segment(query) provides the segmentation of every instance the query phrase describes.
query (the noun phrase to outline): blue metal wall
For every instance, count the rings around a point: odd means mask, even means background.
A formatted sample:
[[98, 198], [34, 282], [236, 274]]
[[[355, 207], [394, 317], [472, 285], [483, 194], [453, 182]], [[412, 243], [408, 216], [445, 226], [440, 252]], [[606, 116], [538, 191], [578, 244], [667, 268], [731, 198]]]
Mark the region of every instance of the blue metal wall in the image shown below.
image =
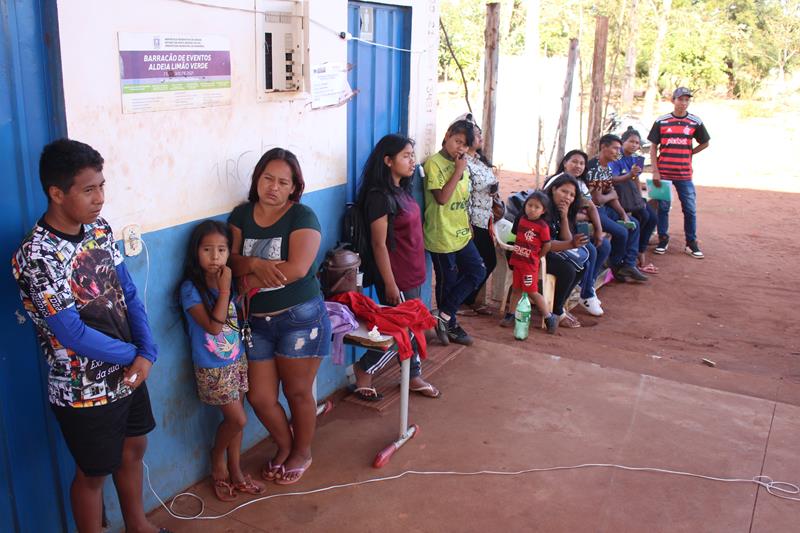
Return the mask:
[[[347, 199], [352, 202], [357, 194], [362, 167], [376, 143], [385, 135], [391, 133], [408, 134], [408, 105], [409, 97], [411, 53], [373, 45], [352, 39], [348, 44], [348, 63], [352, 67], [347, 78], [351, 88], [358, 91], [356, 95], [348, 104], [348, 160], [348, 176]], [[348, 5], [348, 32], [355, 37], [362, 37], [361, 8], [372, 9], [373, 33], [371, 42], [405, 50], [411, 49], [411, 8], [352, 1]], [[430, 306], [432, 269], [429, 258], [427, 264], [428, 277], [422, 291], [422, 299]], [[419, 204], [423, 207], [423, 184], [419, 176], [414, 176], [413, 193]]]
[[10, 258], [15, 248], [47, 205], [38, 181], [38, 155], [44, 145], [64, 131], [59, 79], [50, 76], [59, 69], [50, 59], [58, 57], [57, 42], [54, 2], [0, 0], [0, 173], [0, 265], [0, 338], [5, 339], [0, 348], [0, 495], [0, 531], [59, 531], [71, 522], [68, 501], [68, 481], [71, 477], [71, 461], [48, 407], [45, 388], [47, 370], [36, 345], [33, 329], [22, 311], [15, 283], [10, 272]]
[[[410, 53], [375, 46], [352, 39], [348, 44], [348, 63], [352, 66], [348, 78], [351, 87], [359, 93], [348, 103], [348, 199], [354, 199], [358, 186], [358, 179], [363, 165], [375, 144], [387, 133], [408, 134], [409, 69]], [[355, 37], [362, 36], [359, 9], [363, 7], [373, 9], [373, 42], [404, 49], [410, 49], [411, 12], [409, 8], [396, 7], [362, 2], [348, 2], [348, 31]]]

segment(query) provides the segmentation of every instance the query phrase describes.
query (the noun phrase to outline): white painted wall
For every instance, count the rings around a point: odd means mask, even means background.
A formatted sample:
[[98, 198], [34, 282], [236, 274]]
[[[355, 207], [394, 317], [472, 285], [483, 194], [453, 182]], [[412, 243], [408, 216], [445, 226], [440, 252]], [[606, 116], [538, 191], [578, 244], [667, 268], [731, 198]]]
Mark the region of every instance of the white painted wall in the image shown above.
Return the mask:
[[[58, 14], [68, 136], [92, 144], [106, 158], [107, 198], [104, 214], [116, 229], [137, 222], [145, 232], [223, 213], [245, 199], [252, 169], [263, 151], [278, 145], [296, 152], [302, 165], [308, 192], [346, 183], [346, 106], [312, 111], [309, 94], [273, 95], [264, 102], [257, 89], [255, 26], [254, 0], [203, 0], [221, 7], [210, 7], [179, 0], [58, 0]], [[205, 34], [222, 35], [230, 40], [232, 73], [232, 104], [228, 106], [134, 114], [121, 114], [120, 81], [117, 32]], [[412, 0], [412, 49], [428, 51], [412, 54], [409, 112], [409, 132], [418, 139], [421, 158], [430, 153], [435, 142], [436, 60], [438, 41], [438, 1]], [[306, 66], [329, 61], [346, 62], [346, 43], [322, 25], [341, 32], [347, 28], [347, 0], [309, 0], [309, 28], [309, 48]]]

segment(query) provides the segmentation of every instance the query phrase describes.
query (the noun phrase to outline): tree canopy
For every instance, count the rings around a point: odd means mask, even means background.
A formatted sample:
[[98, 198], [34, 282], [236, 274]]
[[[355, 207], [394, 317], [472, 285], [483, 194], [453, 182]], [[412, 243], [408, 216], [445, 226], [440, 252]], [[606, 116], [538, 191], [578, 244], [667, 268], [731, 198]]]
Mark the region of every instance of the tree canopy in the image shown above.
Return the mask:
[[[664, 92], [677, 85], [686, 85], [702, 92], [721, 92], [733, 96], [751, 96], [772, 72], [780, 79], [800, 66], [800, 0], [673, 0], [668, 20], [668, 29], [663, 47], [658, 77], [659, 89]], [[631, 0], [540, 0], [529, 4], [540, 6], [540, 51], [549, 55], [566, 56], [570, 37], [579, 37], [582, 58], [591, 58], [595, 15], [609, 16], [608, 59], [615, 58], [624, 65], [628, 38], [636, 39], [636, 76], [640, 87], [646, 81], [657, 31], [660, 4], [658, 0], [638, 1], [635, 27], [629, 28]], [[440, 12], [442, 24], [446, 27], [454, 51], [469, 81], [480, 79], [480, 64], [484, 46], [483, 37], [486, 0], [442, 0]], [[527, 0], [501, 0], [501, 53], [515, 55], [524, 52]], [[443, 80], [458, 76], [455, 64], [442, 39], [439, 57], [439, 75]]]

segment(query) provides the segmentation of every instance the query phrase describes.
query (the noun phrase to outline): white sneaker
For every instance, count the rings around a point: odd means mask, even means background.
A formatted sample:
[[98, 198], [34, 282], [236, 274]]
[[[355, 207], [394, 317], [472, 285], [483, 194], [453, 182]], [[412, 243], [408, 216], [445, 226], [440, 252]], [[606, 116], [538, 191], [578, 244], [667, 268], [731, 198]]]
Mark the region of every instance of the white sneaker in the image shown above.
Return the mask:
[[603, 316], [604, 312], [597, 297], [597, 296], [586, 299], [580, 299], [580, 305], [591, 315], [599, 317], [599, 316]]

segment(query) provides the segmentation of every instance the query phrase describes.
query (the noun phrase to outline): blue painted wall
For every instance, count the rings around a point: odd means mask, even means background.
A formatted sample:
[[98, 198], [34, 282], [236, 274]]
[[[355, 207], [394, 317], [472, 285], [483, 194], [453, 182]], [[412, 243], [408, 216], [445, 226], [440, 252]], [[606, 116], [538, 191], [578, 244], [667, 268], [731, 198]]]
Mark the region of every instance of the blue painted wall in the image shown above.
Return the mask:
[[64, 131], [59, 77], [50, 74], [58, 70], [54, 2], [0, 0], [0, 183], [3, 193], [0, 197], [0, 336], [5, 340], [0, 347], [0, 531], [58, 531], [71, 521], [67, 489], [71, 474], [64, 466], [70, 459], [48, 405], [45, 386], [47, 371], [45, 363], [39, 354], [32, 327], [22, 311], [17, 288], [10, 271], [10, 258], [17, 245], [46, 206], [38, 178], [38, 156], [43, 146]]
[[[209, 452], [217, 425], [221, 419], [218, 409], [202, 404], [197, 396], [188, 342], [173, 293], [181, 275], [183, 256], [191, 231], [199, 220], [142, 235], [149, 254], [149, 272], [146, 253], [125, 260], [143, 299], [145, 285], [147, 285], [146, 303], [151, 326], [159, 347], [159, 358], [148, 379], [148, 386], [158, 427], [149, 436], [148, 452], [146, 458], [154, 488], [162, 498], [169, 497], [209, 474]], [[301, 202], [314, 209], [324, 230], [318, 260], [338, 242], [347, 188], [343, 185], [305, 194]], [[324, 398], [345, 385], [345, 367], [333, 365], [329, 358], [323, 362], [318, 374], [317, 385], [318, 398]], [[248, 424], [245, 430], [243, 448], [249, 448], [267, 435], [248, 405]], [[121, 517], [115, 492], [109, 480], [106, 487], [106, 504], [109, 518], [118, 525]], [[145, 507], [149, 509], [159, 505], [154, 496], [145, 488]], [[228, 214], [215, 217], [225, 222]]]
[[[8, 263], [0, 278], [0, 336], [15, 340], [0, 347], [0, 531], [48, 531], [71, 530], [74, 526], [69, 507], [68, 488], [75, 468], [47, 404], [45, 384], [47, 369], [36, 345], [33, 329], [27, 319], [18, 321], [16, 312], [23, 312]], [[0, 195], [0, 264], [9, 259], [17, 244], [47, 206], [38, 181], [38, 157], [43, 145], [65, 133], [55, 7], [55, 0], [0, 0], [0, 183], [5, 194]], [[188, 236], [196, 221], [143, 235], [150, 259], [145, 254], [125, 260], [132, 274], [146, 303], [161, 356], [148, 382], [158, 427], [151, 435], [146, 459], [155, 491], [166, 498], [209, 474], [208, 452], [220, 414], [197, 399], [188, 344], [173, 296]], [[316, 212], [324, 229], [320, 257], [338, 241], [345, 201], [356, 188], [354, 176], [375, 141], [387, 132], [407, 131], [408, 61], [406, 53], [378, 53], [368, 45], [360, 45], [360, 79], [352, 84], [357, 88], [370, 86], [370, 98], [360, 97], [365, 115], [358, 130], [348, 114], [348, 146], [360, 146], [360, 156], [348, 157], [348, 184], [306, 194], [302, 200]], [[410, 41], [410, 9], [376, 6], [376, 41], [407, 48]], [[328, 359], [319, 370], [317, 394], [322, 399], [346, 384], [344, 367], [335, 367]], [[122, 526], [121, 515], [111, 480], [104, 489], [107, 511], [114, 530]], [[250, 447], [266, 435], [251, 411], [243, 447]], [[158, 505], [154, 496], [145, 488], [145, 506], [149, 509]], [[357, 355], [351, 348], [349, 362]]]

